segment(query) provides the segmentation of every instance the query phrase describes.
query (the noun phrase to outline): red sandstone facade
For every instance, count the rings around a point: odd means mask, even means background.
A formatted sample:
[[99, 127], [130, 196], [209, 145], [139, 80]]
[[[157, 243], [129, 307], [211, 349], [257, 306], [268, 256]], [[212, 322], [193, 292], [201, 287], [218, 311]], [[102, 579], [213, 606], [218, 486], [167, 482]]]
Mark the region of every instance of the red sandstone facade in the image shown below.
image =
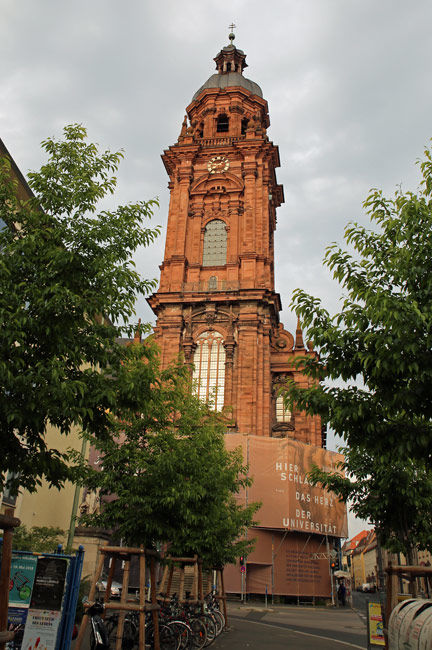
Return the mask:
[[158, 291], [148, 299], [157, 317], [155, 335], [161, 349], [163, 366], [182, 352], [186, 362], [200, 363], [196, 349], [211, 332], [220, 342], [219, 377], [225, 407], [229, 407], [232, 431], [263, 436], [287, 436], [311, 445], [322, 446], [321, 419], [298, 412], [275, 416], [278, 385], [288, 377], [305, 386], [309, 380], [296, 369], [295, 363], [299, 356], [315, 354], [310, 344], [305, 349], [300, 328], [294, 338], [279, 321], [280, 297], [275, 291], [274, 272], [274, 234], [276, 226], [276, 209], [284, 200], [282, 186], [277, 183], [275, 169], [280, 165], [278, 149], [269, 139], [266, 132], [270, 124], [267, 102], [263, 98], [259, 86], [244, 77], [245, 55], [231, 43], [215, 57], [217, 71], [195, 95], [187, 110], [178, 141], [163, 153], [162, 158], [169, 177], [170, 201], [165, 252]]

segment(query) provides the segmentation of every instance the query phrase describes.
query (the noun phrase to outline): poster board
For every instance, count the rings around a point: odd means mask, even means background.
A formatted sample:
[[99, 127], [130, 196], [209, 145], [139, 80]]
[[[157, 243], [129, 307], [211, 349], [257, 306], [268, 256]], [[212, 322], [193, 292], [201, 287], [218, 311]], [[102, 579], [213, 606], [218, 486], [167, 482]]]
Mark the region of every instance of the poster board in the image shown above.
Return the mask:
[[21, 647], [27, 650], [55, 650], [59, 633], [59, 629], [62, 616], [62, 608], [66, 587], [66, 578], [71, 558], [59, 555], [37, 555], [15, 552], [12, 557], [9, 597], [8, 624], [12, 629], [24, 629]]
[[370, 599], [366, 602], [367, 613], [367, 628], [368, 650], [372, 650], [375, 648], [385, 647], [383, 616], [383, 605], [378, 601]]

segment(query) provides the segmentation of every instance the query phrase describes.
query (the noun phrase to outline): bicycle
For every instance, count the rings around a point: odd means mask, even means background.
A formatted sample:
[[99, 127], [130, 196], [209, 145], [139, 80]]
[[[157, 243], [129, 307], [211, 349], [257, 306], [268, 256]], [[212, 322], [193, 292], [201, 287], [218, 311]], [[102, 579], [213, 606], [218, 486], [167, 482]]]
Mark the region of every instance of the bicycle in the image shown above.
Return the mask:
[[87, 610], [87, 613], [90, 618], [90, 627], [91, 631], [90, 638], [90, 644], [91, 650], [110, 650], [109, 635], [106, 627], [101, 615], [104, 611], [104, 606], [101, 602], [96, 600]]

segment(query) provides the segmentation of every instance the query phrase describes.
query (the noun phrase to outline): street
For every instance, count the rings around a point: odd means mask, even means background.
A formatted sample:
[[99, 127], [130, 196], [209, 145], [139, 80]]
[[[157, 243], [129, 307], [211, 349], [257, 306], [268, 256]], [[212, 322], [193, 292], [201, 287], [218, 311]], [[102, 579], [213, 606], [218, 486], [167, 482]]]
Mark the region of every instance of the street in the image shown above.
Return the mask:
[[[278, 605], [270, 606], [266, 609], [261, 603], [248, 604], [242, 605], [237, 602], [228, 602], [228, 619], [229, 629], [221, 634], [211, 646], [216, 650], [239, 650], [243, 649], [254, 650], [285, 650], [289, 648], [296, 650], [348, 650], [352, 648], [363, 650], [367, 648], [365, 617], [360, 616], [361, 612], [348, 608], [302, 607]], [[88, 650], [89, 646], [89, 628], [83, 646], [83, 650]]]
[[321, 608], [286, 606], [277, 605], [266, 609], [262, 606], [229, 603], [229, 630], [218, 638], [212, 647], [216, 649], [239, 649], [243, 648], [254, 649], [284, 650], [288, 647], [300, 650], [307, 649], [327, 650], [355, 648], [363, 649], [367, 648], [366, 626], [357, 613], [349, 608]]

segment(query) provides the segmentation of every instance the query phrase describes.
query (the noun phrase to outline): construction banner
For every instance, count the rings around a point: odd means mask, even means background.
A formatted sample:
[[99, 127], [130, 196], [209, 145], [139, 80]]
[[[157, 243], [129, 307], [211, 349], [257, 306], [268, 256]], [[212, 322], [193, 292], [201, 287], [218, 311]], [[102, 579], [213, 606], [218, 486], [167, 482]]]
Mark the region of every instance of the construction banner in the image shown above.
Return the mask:
[[345, 504], [339, 501], [333, 493], [328, 492], [322, 488], [312, 486], [306, 477], [314, 464], [325, 471], [339, 471], [338, 464], [343, 458], [340, 454], [292, 440], [241, 434], [227, 434], [225, 438], [227, 450], [241, 447], [244, 461], [249, 467], [249, 474], [253, 479], [252, 486], [244, 490], [240, 497], [245, 502], [261, 501], [262, 505], [256, 516], [260, 527], [286, 530], [315, 535], [324, 535], [343, 538], [347, 537], [347, 516]]

